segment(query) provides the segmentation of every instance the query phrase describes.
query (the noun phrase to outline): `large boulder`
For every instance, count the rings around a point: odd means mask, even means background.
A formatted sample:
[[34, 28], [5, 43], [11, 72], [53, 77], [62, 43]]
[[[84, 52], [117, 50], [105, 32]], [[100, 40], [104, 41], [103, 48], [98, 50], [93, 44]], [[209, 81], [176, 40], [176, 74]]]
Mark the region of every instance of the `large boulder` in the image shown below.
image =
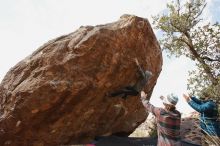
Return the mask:
[[59, 37], [46, 43], [32, 54], [20, 62], [9, 71], [4, 78], [0, 86], [0, 145], [26, 146], [37, 145], [41, 146], [83, 143], [88, 142], [96, 136], [105, 135], [110, 135], [118, 133], [128, 134], [132, 132], [147, 116], [141, 103], [138, 96], [129, 97], [125, 100], [120, 97], [110, 97], [105, 94], [135, 83], [138, 78], [138, 70], [133, 58], [137, 58], [143, 68], [152, 71], [153, 75], [145, 89], [150, 97], [159, 75], [162, 68], [162, 56], [160, 47], [149, 23], [148, 20], [134, 16], [128, 15], [124, 15], [116, 22], [103, 25], [81, 27], [74, 32], [64, 36]]

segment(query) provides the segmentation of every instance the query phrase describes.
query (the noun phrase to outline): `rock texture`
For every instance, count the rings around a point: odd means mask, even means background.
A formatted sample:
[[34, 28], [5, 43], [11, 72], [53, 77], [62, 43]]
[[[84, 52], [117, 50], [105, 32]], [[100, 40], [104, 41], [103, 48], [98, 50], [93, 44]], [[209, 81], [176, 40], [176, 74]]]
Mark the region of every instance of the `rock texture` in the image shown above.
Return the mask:
[[50, 41], [42, 46], [31, 55], [20, 62], [9, 71], [4, 78], [0, 86], [0, 145], [27, 146], [41, 146], [83, 143], [88, 142], [96, 136], [101, 135], [109, 135], [117, 133], [130, 134], [141, 122], [145, 121], [146, 115], [138, 97], [130, 97], [125, 100], [119, 97], [107, 97], [106, 93], [110, 92], [128, 85], [134, 84], [138, 78], [137, 67], [132, 59], [137, 58], [144, 69], [150, 70], [154, 75], [151, 79], [145, 90], [150, 96], [162, 67], [162, 59], [161, 50], [159, 45], [148, 21], [145, 19], [129, 15], [124, 15], [116, 22], [104, 25], [81, 27], [74, 32]]

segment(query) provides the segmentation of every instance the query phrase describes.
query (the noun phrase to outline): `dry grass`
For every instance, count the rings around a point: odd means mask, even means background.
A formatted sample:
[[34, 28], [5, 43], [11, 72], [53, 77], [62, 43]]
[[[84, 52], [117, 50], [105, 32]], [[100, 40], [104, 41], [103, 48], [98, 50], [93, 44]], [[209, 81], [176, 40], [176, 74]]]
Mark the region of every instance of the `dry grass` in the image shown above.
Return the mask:
[[206, 135], [203, 136], [202, 141], [202, 145], [213, 146], [220, 146], [220, 137], [216, 136], [212, 136], [217, 134], [213, 131], [212, 134], [213, 135], [211, 135], [202, 129], [201, 129], [200, 125], [195, 125], [199, 127], [198, 128], [206, 134]]

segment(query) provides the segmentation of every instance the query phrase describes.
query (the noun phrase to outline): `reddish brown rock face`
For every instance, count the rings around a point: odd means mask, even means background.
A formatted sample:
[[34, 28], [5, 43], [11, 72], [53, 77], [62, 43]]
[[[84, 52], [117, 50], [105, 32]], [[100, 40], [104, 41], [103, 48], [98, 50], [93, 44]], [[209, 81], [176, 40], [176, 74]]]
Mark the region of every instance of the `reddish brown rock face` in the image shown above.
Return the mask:
[[116, 133], [130, 133], [147, 117], [138, 96], [132, 96], [125, 100], [119, 97], [107, 97], [105, 93], [110, 92], [135, 83], [138, 78], [138, 71], [133, 59], [137, 58], [144, 69], [150, 70], [154, 75], [151, 79], [145, 90], [150, 96], [162, 67], [162, 59], [161, 50], [159, 45], [148, 21], [144, 19], [134, 16], [124, 15], [116, 22], [104, 25], [82, 27], [74, 32], [50, 41], [42, 46], [31, 55], [20, 62], [9, 71], [3, 80], [0, 86], [0, 145], [28, 146], [37, 145], [44, 146], [53, 145], [82, 143], [88, 142], [96, 136], [105, 135], [110, 135]]

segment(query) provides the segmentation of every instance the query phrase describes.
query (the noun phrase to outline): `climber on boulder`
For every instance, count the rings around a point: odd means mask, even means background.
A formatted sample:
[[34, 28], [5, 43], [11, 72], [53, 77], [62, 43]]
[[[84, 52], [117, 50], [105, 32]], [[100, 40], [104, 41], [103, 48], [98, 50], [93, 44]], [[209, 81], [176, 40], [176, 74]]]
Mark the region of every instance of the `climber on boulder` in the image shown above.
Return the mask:
[[123, 99], [126, 99], [128, 95], [133, 96], [137, 96], [143, 89], [147, 84], [149, 80], [152, 75], [152, 73], [151, 72], [147, 70], [144, 73], [144, 71], [141, 67], [137, 59], [138, 58], [135, 58], [135, 62], [138, 68], [139, 74], [140, 72], [140, 77], [138, 81], [133, 85], [129, 85], [117, 91], [113, 92], [108, 95], [111, 97], [115, 97], [121, 95]]

